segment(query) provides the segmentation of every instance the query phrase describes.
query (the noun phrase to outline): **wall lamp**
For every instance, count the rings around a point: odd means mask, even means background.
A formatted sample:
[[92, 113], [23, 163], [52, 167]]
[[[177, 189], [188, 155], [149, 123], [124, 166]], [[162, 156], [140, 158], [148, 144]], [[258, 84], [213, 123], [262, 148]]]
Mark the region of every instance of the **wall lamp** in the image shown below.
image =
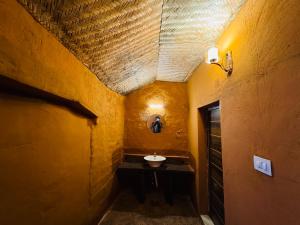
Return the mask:
[[210, 64], [214, 64], [219, 66], [220, 68], [226, 72], [228, 76], [232, 74], [233, 70], [233, 66], [232, 53], [231, 51], [227, 51], [225, 55], [225, 58], [224, 63], [219, 63], [219, 57], [218, 48], [214, 47], [210, 48], [209, 47], [207, 54], [208, 63]]
[[148, 106], [153, 109], [163, 109], [164, 107], [164, 105], [162, 104], [149, 104]]

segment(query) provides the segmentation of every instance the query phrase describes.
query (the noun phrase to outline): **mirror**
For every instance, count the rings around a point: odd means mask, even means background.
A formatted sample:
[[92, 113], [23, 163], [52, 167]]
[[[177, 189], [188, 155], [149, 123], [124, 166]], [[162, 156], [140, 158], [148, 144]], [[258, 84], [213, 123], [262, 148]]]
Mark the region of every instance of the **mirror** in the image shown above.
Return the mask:
[[161, 131], [163, 127], [163, 119], [161, 115], [157, 114], [154, 114], [150, 116], [147, 122], [147, 126], [153, 134], [154, 133], [161, 133]]

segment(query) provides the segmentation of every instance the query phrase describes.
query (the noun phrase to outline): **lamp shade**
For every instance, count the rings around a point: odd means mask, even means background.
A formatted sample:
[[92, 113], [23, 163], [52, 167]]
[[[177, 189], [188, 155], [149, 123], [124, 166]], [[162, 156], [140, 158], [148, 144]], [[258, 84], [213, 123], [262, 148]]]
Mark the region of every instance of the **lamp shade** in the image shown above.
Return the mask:
[[218, 54], [218, 48], [214, 47], [212, 47], [208, 49], [207, 57], [208, 61], [208, 63], [217, 63], [219, 59]]

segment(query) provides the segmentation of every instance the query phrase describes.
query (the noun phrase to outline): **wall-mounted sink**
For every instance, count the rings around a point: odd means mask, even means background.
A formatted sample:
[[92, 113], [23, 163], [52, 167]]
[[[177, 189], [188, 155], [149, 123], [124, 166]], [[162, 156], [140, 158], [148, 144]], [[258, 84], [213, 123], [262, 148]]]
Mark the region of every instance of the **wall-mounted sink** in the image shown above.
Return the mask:
[[153, 167], [155, 168], [160, 167], [160, 166], [166, 159], [165, 157], [157, 155], [147, 155], [149, 156], [145, 156], [144, 158], [148, 163], [151, 166], [149, 167]]

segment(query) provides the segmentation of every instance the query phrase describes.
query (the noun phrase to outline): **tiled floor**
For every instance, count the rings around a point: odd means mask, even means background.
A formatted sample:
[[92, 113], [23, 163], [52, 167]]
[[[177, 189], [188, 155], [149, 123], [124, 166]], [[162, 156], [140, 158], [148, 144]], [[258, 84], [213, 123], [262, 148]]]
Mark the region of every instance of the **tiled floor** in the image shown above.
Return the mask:
[[174, 200], [174, 204], [172, 206], [166, 203], [165, 204], [164, 196], [160, 193], [155, 192], [147, 194], [147, 198], [144, 204], [139, 203], [136, 199], [134, 195], [129, 191], [123, 191], [119, 196], [111, 208], [99, 224], [100, 225], [203, 225], [200, 218], [197, 216], [192, 204], [190, 200], [187, 196], [175, 196]]

